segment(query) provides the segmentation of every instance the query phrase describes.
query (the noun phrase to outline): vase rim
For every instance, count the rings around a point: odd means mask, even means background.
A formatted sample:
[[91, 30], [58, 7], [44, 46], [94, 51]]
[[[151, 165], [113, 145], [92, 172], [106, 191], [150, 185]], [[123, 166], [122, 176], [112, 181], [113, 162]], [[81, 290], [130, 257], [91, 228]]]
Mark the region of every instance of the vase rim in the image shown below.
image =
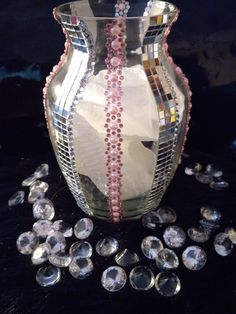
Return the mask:
[[[60, 17], [66, 16], [68, 17], [75, 16], [82, 19], [87, 20], [113, 20], [121, 17], [113, 16], [86, 16], [83, 14], [74, 14], [66, 12], [66, 8], [70, 7], [71, 5], [74, 6], [78, 5], [78, 12], [81, 6], [81, 9], [83, 5], [87, 5], [88, 7], [88, 0], [76, 0], [78, 1], [68, 2], [64, 3], [54, 8], [54, 14], [55, 14]], [[178, 7], [172, 3], [170, 2], [157, 0], [153, 0], [152, 5], [161, 5], [163, 8], [163, 12], [158, 12], [158, 8], [157, 6], [155, 13], [151, 12], [151, 14], [132, 16], [128, 16], [122, 17], [122, 19], [127, 20], [133, 20], [138, 19], [143, 20], [157, 17], [157, 16], [165, 14], [167, 15], [171, 15], [176, 16], [179, 11]], [[108, 5], [108, 3], [103, 3], [101, 2], [96, 5]], [[160, 6], [159, 9], [161, 8]]]

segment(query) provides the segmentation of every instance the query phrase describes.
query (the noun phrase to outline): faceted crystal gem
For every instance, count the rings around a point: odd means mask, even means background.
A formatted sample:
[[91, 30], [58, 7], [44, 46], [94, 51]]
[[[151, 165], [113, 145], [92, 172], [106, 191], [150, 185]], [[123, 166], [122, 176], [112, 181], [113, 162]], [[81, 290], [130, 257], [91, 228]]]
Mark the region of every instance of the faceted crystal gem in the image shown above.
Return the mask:
[[184, 245], [186, 238], [185, 231], [184, 233], [183, 229], [177, 226], [170, 226], [166, 228], [163, 235], [163, 238], [165, 242], [169, 247], [174, 248], [178, 248]]
[[179, 279], [174, 273], [168, 272], [161, 272], [156, 276], [155, 281], [155, 286], [157, 290], [161, 295], [170, 297], [175, 295], [178, 294], [181, 288], [181, 284]]
[[69, 266], [69, 271], [72, 276], [77, 279], [84, 279], [90, 275], [91, 275], [92, 272], [94, 268], [92, 261], [88, 258], [84, 259], [78, 258], [77, 259], [73, 259]]
[[53, 204], [50, 200], [45, 198], [46, 199], [41, 199], [36, 201], [33, 205], [33, 214], [35, 219], [43, 219], [52, 220], [55, 214], [55, 212]]
[[203, 184], [210, 184], [212, 180], [212, 176], [208, 173], [198, 173], [197, 175], [196, 173], [196, 177], [195, 175], [197, 181]]
[[30, 232], [25, 232], [21, 234], [18, 238], [16, 242], [17, 248], [20, 253], [26, 255], [28, 255], [32, 254], [32, 253], [37, 246], [39, 241], [38, 240], [37, 234], [34, 232], [28, 231]]
[[201, 243], [207, 242], [209, 239], [209, 235], [202, 226], [196, 226], [198, 227], [193, 227], [189, 228], [187, 232], [190, 239], [191, 239], [196, 242]]
[[53, 223], [53, 229], [56, 231], [58, 231], [62, 233], [64, 237], [71, 237], [73, 234], [73, 228], [67, 223], [62, 220], [58, 220]]
[[179, 267], [179, 261], [178, 257], [174, 251], [166, 248], [157, 253], [156, 263], [157, 267], [161, 270], [166, 270], [175, 269]]
[[55, 254], [51, 254], [49, 257], [49, 262], [53, 265], [57, 267], [64, 268], [68, 267], [72, 260], [72, 258], [67, 254], [63, 252], [59, 252]]
[[148, 213], [144, 215], [143, 214], [142, 220], [142, 224], [144, 228], [150, 229], [154, 229], [160, 224], [159, 220], [157, 216], [157, 213], [153, 211], [152, 211]]
[[35, 231], [39, 237], [46, 238], [49, 234], [53, 232], [52, 223], [51, 221], [47, 220], [37, 220], [33, 225], [33, 231]]
[[230, 254], [232, 252], [233, 248], [233, 244], [226, 233], [220, 233], [216, 235], [214, 242], [214, 246], [217, 253], [222, 256], [226, 256]]
[[90, 258], [92, 255], [93, 251], [92, 247], [90, 243], [85, 241], [80, 241], [73, 243], [70, 248], [70, 255], [73, 259], [76, 258], [76, 259], [81, 258]]
[[51, 250], [52, 253], [56, 253], [62, 251], [66, 248], [66, 241], [63, 235], [59, 232], [53, 232], [46, 238], [46, 242], [49, 246]]
[[129, 278], [129, 279], [131, 286], [136, 290], [145, 291], [149, 290], [153, 287], [155, 282], [154, 279], [154, 275], [150, 268], [145, 266], [140, 266], [142, 265], [134, 267], [130, 273]]
[[159, 218], [161, 223], [166, 224], [174, 223], [175, 222], [177, 217], [175, 212], [172, 208], [168, 207], [160, 207], [157, 211], [157, 215]]
[[14, 206], [24, 203], [25, 193], [24, 191], [19, 191], [17, 192], [9, 198], [8, 202], [8, 206]]
[[34, 189], [30, 191], [28, 195], [28, 203], [32, 203], [32, 204], [36, 202], [37, 200], [42, 199], [44, 198], [45, 194], [42, 190], [38, 189]]
[[126, 273], [125, 273], [124, 269], [118, 266], [111, 266], [104, 271], [101, 278], [101, 283], [104, 289], [105, 289], [110, 292], [115, 292], [120, 290], [125, 286], [127, 279]]
[[223, 190], [229, 187], [229, 183], [221, 179], [217, 179], [219, 180], [215, 180], [210, 183], [210, 187], [215, 190]]
[[37, 168], [34, 173], [34, 174], [36, 178], [41, 178], [47, 176], [49, 173], [49, 168], [48, 164], [44, 163], [39, 166]]
[[130, 249], [126, 249], [116, 254], [115, 259], [116, 263], [121, 266], [124, 267], [125, 267], [136, 264], [139, 262], [139, 258], [137, 254], [135, 252], [128, 250]]
[[212, 206], [202, 206], [200, 210], [201, 214], [206, 220], [213, 221], [219, 221], [221, 218], [221, 212], [219, 210]]
[[154, 236], [148, 236], [144, 238], [141, 244], [141, 249], [144, 255], [149, 259], [156, 259], [158, 252], [162, 250], [163, 249], [163, 245], [161, 241], [161, 240]]
[[206, 172], [210, 174], [213, 177], [217, 178], [222, 176], [223, 174], [222, 170], [221, 170], [216, 166], [213, 164], [208, 164], [206, 167]]
[[31, 258], [33, 264], [36, 265], [42, 264], [44, 262], [48, 260], [48, 257], [50, 253], [50, 248], [46, 243], [42, 243], [37, 246], [33, 252]]
[[59, 268], [52, 266], [46, 266], [48, 267], [43, 267], [38, 270], [36, 276], [36, 280], [38, 284], [44, 287], [47, 287], [52, 286], [59, 282], [61, 277], [61, 272]]
[[197, 246], [191, 246], [189, 247], [188, 247], [183, 251], [182, 258], [184, 264], [187, 269], [196, 271], [201, 269], [205, 266], [207, 259], [205, 251], [201, 248]]
[[24, 180], [22, 181], [21, 185], [24, 186], [31, 186], [37, 179], [37, 178], [34, 174], [28, 177]]
[[194, 175], [199, 172], [200, 172], [202, 168], [201, 164], [197, 163], [194, 163], [190, 165], [185, 168], [185, 174], [189, 175], [192, 176], [190, 175]]
[[230, 227], [225, 229], [225, 233], [226, 233], [233, 244], [236, 244], [236, 228], [234, 227]]
[[108, 238], [104, 238], [98, 241], [96, 245], [96, 252], [101, 256], [110, 256], [114, 254], [118, 251], [119, 245], [118, 241], [115, 238], [111, 237], [106, 237]]
[[74, 231], [75, 236], [79, 239], [84, 240], [82, 239], [87, 239], [91, 234], [94, 228], [92, 220], [88, 218], [84, 218], [82, 219], [81, 219], [75, 224]]
[[48, 183], [38, 180], [36, 180], [30, 187], [30, 191], [35, 190], [35, 189], [40, 190], [45, 193], [47, 192], [49, 187]]

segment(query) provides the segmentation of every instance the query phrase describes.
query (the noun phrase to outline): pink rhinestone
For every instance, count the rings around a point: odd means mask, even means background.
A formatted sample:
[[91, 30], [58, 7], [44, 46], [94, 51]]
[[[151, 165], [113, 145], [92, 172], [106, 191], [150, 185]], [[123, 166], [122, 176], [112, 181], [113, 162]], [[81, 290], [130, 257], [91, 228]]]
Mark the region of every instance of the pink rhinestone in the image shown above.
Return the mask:
[[116, 107], [113, 106], [109, 108], [109, 113], [113, 114], [117, 114], [118, 111]]
[[112, 74], [110, 77], [110, 80], [113, 82], [117, 82], [118, 80], [118, 76], [116, 74]]
[[118, 6], [119, 10], [124, 11], [125, 9], [125, 3], [120, 3]]
[[115, 67], [119, 66], [121, 62], [121, 60], [117, 57], [113, 57], [110, 62], [111, 62], [111, 65]]
[[189, 82], [188, 78], [186, 77], [185, 76], [184, 81], [187, 85]]
[[115, 122], [111, 122], [109, 125], [109, 126], [112, 130], [116, 130], [118, 128], [118, 124]]
[[112, 27], [111, 30], [110, 29], [112, 35], [118, 35], [120, 32], [120, 27], [116, 25]]
[[117, 98], [119, 95], [118, 91], [116, 89], [112, 89], [108, 92], [108, 96], [113, 98]]
[[177, 74], [182, 74], [183, 73], [181, 68], [180, 67], [176, 67], [176, 69], [175, 69]]
[[117, 206], [112, 206], [112, 211], [117, 212], [119, 211], [119, 207]]
[[118, 151], [113, 149], [113, 150], [110, 151], [110, 155], [113, 157], [116, 157], [118, 153]]
[[114, 198], [115, 199], [111, 199], [112, 206], [113, 205], [117, 205], [118, 204], [118, 200]]
[[120, 222], [120, 218], [118, 217], [113, 217], [112, 219], [113, 223], [119, 223]]
[[114, 50], [118, 50], [121, 46], [121, 43], [117, 40], [115, 40], [111, 42], [111, 46]]
[[118, 192], [116, 191], [112, 191], [111, 194], [112, 198], [113, 197], [118, 195]]
[[110, 143], [115, 144], [119, 141], [119, 138], [116, 136], [111, 136], [110, 139]]

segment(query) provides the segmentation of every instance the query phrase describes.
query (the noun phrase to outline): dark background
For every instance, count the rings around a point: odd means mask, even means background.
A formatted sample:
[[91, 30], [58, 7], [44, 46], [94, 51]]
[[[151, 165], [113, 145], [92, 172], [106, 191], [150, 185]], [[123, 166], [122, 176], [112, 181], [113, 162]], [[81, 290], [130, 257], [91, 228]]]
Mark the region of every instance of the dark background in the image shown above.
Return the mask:
[[[58, 169], [46, 130], [42, 104], [42, 90], [46, 77], [63, 52], [64, 38], [60, 28], [51, 16], [52, 8], [63, 2], [48, 0], [11, 0], [7, 1], [1, 0], [0, 7], [0, 95], [1, 103], [0, 126], [0, 293], [0, 313], [8, 314], [45, 313], [68, 313], [72, 312], [85, 313], [175, 313], [192, 314], [223, 313], [234, 314], [236, 310], [236, 250], [228, 257], [220, 257], [213, 250], [213, 238], [204, 246], [208, 256], [208, 263], [202, 271], [196, 273], [188, 271], [181, 266], [177, 273], [182, 283], [181, 293], [174, 298], [163, 298], [153, 289], [146, 293], [138, 293], [128, 286], [117, 294], [109, 294], [100, 287], [100, 276], [105, 267], [114, 264], [113, 259], [103, 260], [95, 256], [95, 274], [83, 282], [77, 281], [70, 277], [65, 270], [61, 284], [45, 290], [35, 283], [35, 274], [38, 267], [32, 266], [29, 258], [16, 253], [15, 240], [20, 233], [31, 229], [33, 222], [30, 205], [24, 205], [9, 209], [6, 201], [15, 191], [19, 190], [22, 179], [33, 172], [36, 166], [42, 162], [49, 162], [51, 169], [50, 176], [46, 179], [50, 184], [49, 198], [54, 201], [58, 218], [62, 218], [74, 224], [82, 214], [78, 210]], [[178, 215], [178, 224], [185, 228], [197, 224], [200, 218], [199, 209], [202, 204], [206, 203], [218, 206], [223, 214], [221, 229], [231, 224], [236, 224], [236, 199], [235, 195], [236, 179], [236, 96], [236, 2], [232, 0], [185, 1], [178, 0], [174, 1], [181, 11], [180, 18], [173, 28], [169, 40], [171, 54], [178, 65], [182, 67], [189, 79], [193, 93], [193, 108], [189, 135], [185, 151], [191, 157], [185, 158], [165, 196], [162, 203], [174, 207]], [[184, 166], [192, 161], [199, 161], [204, 165], [213, 161], [223, 169], [225, 178], [230, 184], [230, 188], [225, 191], [214, 191], [191, 178], [184, 175]], [[114, 234], [120, 239], [122, 247], [130, 247], [140, 253], [139, 245], [142, 237], [151, 233], [161, 236], [163, 229], [151, 232], [142, 229], [139, 222], [135, 222], [115, 227], [96, 221], [96, 229], [90, 243], [95, 244], [101, 234]], [[157, 272], [155, 265], [150, 264], [155, 273]]]

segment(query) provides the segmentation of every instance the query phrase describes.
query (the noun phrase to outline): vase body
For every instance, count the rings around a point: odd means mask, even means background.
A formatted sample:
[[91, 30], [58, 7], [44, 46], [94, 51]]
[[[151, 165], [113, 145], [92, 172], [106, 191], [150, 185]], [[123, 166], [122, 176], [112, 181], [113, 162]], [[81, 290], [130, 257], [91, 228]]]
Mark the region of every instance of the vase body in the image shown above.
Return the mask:
[[173, 5], [160, 1], [153, 1], [142, 17], [114, 17], [110, 5], [102, 1], [92, 6], [86, 1], [77, 1], [57, 7], [54, 12], [56, 18], [62, 26], [66, 37], [65, 51], [59, 63], [47, 79], [45, 90], [45, 111], [51, 141], [59, 164], [70, 189], [80, 208], [89, 215], [119, 223], [122, 219], [134, 219], [157, 207], [177, 168], [183, 147], [188, 126], [191, 93], [186, 78], [179, 67], [175, 65], [168, 53], [166, 38], [174, 21], [177, 19], [178, 11]]

